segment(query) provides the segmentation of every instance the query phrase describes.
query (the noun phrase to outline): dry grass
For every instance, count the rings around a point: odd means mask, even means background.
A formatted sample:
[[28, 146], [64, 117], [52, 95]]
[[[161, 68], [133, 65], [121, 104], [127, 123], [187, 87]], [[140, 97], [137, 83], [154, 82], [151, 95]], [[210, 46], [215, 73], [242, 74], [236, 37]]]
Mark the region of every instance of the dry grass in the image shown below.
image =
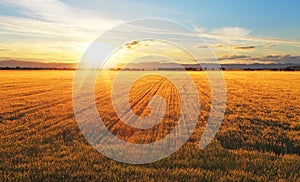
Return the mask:
[[[109, 159], [99, 153], [89, 145], [81, 133], [74, 118], [72, 103], [72, 91], [73, 71], [0, 71], [0, 96], [1, 100], [0, 111], [0, 181], [11, 180], [98, 180], [167, 181], [199, 181], [203, 180], [214, 181], [235, 180], [240, 181], [251, 180], [268, 181], [272, 180], [295, 181], [300, 180], [300, 86], [300, 72], [269, 72], [265, 71], [253, 72], [225, 72], [227, 88], [227, 104], [224, 122], [214, 141], [204, 150], [198, 150], [198, 143], [210, 110], [210, 88], [203, 72], [189, 72], [197, 85], [200, 98], [201, 108], [198, 125], [190, 139], [181, 149], [166, 159], [148, 165], [127, 165]], [[158, 76], [151, 76], [151, 78], [142, 78], [135, 83], [130, 92], [130, 101], [133, 111], [140, 116], [145, 116], [149, 114], [148, 101], [152, 96], [157, 94], [162, 96], [170, 106], [164, 119], [160, 124], [151, 129], [143, 130], [133, 129], [120, 122], [113, 111], [110, 99], [111, 82], [115, 72], [105, 74], [104, 80], [99, 80], [96, 87], [97, 106], [101, 115], [111, 132], [124, 140], [134, 143], [148, 143], [162, 138], [167, 135], [176, 124], [179, 114], [179, 98], [176, 90], [172, 83]]]

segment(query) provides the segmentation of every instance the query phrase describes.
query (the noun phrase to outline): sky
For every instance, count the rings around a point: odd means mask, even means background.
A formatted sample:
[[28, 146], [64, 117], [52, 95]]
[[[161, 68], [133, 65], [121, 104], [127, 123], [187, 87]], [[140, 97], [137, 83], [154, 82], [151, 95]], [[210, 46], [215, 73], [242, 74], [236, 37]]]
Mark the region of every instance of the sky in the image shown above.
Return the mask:
[[[165, 19], [177, 22], [187, 27], [204, 39], [207, 45], [199, 45], [192, 42], [188, 45], [200, 51], [210, 46], [220, 63], [225, 64], [237, 63], [242, 64], [260, 63], [264, 64], [273, 63], [300, 63], [300, 10], [300, 1], [294, 0], [287, 1], [281, 0], [275, 1], [267, 0], [263, 1], [257, 0], [246, 1], [234, 0], [219, 1], [215, 0], [181, 1], [154, 1], [150, 0], [132, 1], [127, 0], [119, 1], [89, 0], [85, 1], [79, 0], [0, 0], [0, 60], [16, 60], [46, 62], [59, 62], [74, 63], [78, 62], [91, 43], [104, 33], [117, 26], [133, 20], [147, 18]], [[120, 49], [123, 54], [134, 49], [140, 46], [125, 46]], [[137, 41], [142, 45], [157, 44], [156, 40], [152, 42]], [[162, 46], [170, 52], [176, 54], [171, 46]], [[127, 36], [127, 33], [121, 33], [117, 36]], [[131, 42], [123, 42], [127, 45]], [[149, 46], [153, 48], [158, 46]]]

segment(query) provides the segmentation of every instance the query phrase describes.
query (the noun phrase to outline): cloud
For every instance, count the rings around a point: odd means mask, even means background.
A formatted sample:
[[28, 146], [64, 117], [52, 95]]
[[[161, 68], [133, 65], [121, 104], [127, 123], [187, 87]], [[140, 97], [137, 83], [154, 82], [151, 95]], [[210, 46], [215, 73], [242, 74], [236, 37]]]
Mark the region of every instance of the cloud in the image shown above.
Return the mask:
[[208, 48], [210, 46], [206, 46], [202, 45], [201, 46], [197, 46], [197, 48]]
[[125, 44], [127, 48], [128, 49], [134, 48], [132, 47], [137, 45], [138, 43], [139, 45], [139, 41], [133, 40], [135, 41], [132, 41], [128, 43]]
[[194, 26], [194, 31], [198, 32], [199, 33], [203, 33], [207, 32], [207, 28], [196, 26]]
[[282, 56], [278, 55], [269, 55], [264, 57], [267, 59], [278, 59], [284, 57], [289, 57], [289, 55]]
[[244, 55], [233, 55], [231, 56], [226, 56], [218, 58], [220, 60], [233, 60], [240, 59], [238, 60], [243, 59], [248, 59], [251, 57]]
[[213, 45], [213, 47], [222, 48], [220, 47], [225, 47], [225, 45], [221, 44], [217, 44]]
[[239, 47], [235, 47], [235, 49], [239, 49], [244, 50], [254, 49], [256, 47], [254, 46], [237, 46]]
[[272, 45], [267, 46], [271, 48], [272, 47], [278, 46], [275, 44], [270, 44]]
[[220, 35], [230, 37], [239, 37], [248, 36], [251, 31], [252, 30], [244, 29], [246, 28], [236, 27], [222, 27], [224, 28], [215, 29], [211, 30], [210, 33], [211, 34], [216, 35]]

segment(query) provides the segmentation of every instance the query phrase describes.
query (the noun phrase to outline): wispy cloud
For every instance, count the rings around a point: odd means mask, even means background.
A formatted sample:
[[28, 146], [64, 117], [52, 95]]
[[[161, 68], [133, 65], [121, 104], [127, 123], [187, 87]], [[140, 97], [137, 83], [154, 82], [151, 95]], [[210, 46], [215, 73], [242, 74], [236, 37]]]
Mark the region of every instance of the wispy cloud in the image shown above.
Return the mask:
[[249, 59], [250, 57], [251, 56], [241, 55], [233, 55], [229, 56], [225, 55], [227, 56], [221, 57], [220, 56], [219, 60], [232, 60], [239, 59], [237, 60], [244, 59]]
[[[54, 0], [21, 0], [0, 0], [0, 4], [12, 9], [23, 16], [14, 16], [0, 15], [0, 34], [5, 44], [6, 51], [1, 51], [0, 57], [22, 58], [23, 55], [25, 59], [38, 59], [41, 61], [54, 61], [54, 59], [60, 59], [63, 61], [77, 60], [80, 52], [83, 53], [83, 51], [88, 44], [87, 43], [92, 41], [105, 31], [123, 22], [123, 21], [115, 19], [107, 18], [99, 13], [93, 11], [82, 9], [72, 7], [62, 2]], [[27, 50], [26, 54], [23, 50]]]
[[0, 24], [2, 29], [9, 26], [11, 34], [25, 33], [40, 34], [44, 36], [50, 36], [52, 35], [66, 37], [77, 37], [88, 38], [95, 37], [100, 34], [104, 31], [109, 29], [123, 22], [120, 20], [104, 18], [99, 14], [95, 12], [87, 10], [71, 7], [59, 1], [51, 0], [39, 1], [41, 0], [24, 0], [20, 1], [16, 0], [0, 0], [1, 4], [14, 7], [20, 13], [24, 15], [23, 17], [0, 16]]
[[222, 35], [224, 37], [241, 37], [248, 36], [251, 31], [252, 30], [245, 29], [247, 28], [235, 27], [222, 27], [224, 28], [214, 29], [209, 32], [213, 35]]
[[195, 28], [195, 31], [199, 33], [199, 37], [200, 36], [206, 39], [209, 43], [212, 43], [217, 44], [215, 43], [224, 44], [234, 44], [240, 43], [241, 45], [246, 44], [244, 45], [255, 44], [264, 44], [262, 45], [268, 44], [269, 47], [273, 47], [279, 44], [286, 44], [290, 45], [299, 46], [300, 48], [300, 41], [296, 40], [291, 40], [279, 38], [265, 37], [260, 37], [252, 35], [253, 30], [241, 27], [224, 27], [222, 28], [209, 30], [202, 28], [201, 29]]

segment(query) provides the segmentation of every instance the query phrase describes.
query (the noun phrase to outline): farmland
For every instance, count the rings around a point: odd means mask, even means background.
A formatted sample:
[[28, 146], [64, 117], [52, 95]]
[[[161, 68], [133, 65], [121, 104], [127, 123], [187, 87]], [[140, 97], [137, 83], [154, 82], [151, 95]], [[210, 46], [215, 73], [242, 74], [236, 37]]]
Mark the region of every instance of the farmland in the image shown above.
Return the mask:
[[[74, 117], [72, 101], [72, 86], [74, 71], [22, 71], [0, 71], [0, 181], [13, 180], [85, 180], [106, 181], [110, 180], [147, 181], [202, 181], [232, 180], [243, 181], [247, 180], [262, 181], [296, 181], [300, 179], [300, 72], [244, 71], [224, 71], [226, 84], [227, 102], [224, 119], [220, 129], [215, 138], [204, 150], [199, 150], [199, 142], [210, 111], [211, 96], [209, 84], [203, 72], [189, 72], [195, 83], [199, 96], [201, 107], [197, 126], [187, 143], [175, 153], [165, 159], [149, 164], [137, 165], [125, 164], [112, 160], [97, 152], [86, 140], [80, 130]], [[129, 94], [129, 101], [133, 112], [139, 116], [144, 117], [150, 114], [149, 99], [156, 94], [164, 98], [168, 106], [165, 117], [159, 124], [152, 128], [144, 130], [131, 128], [120, 121], [114, 111], [111, 101], [112, 80], [117, 72], [109, 71], [97, 80], [95, 93], [97, 107], [100, 115], [109, 130], [120, 139], [133, 143], [149, 143], [162, 139], [176, 126], [180, 113], [180, 98], [174, 85], [166, 79], [156, 75], [141, 78], [134, 83]], [[136, 74], [132, 71], [127, 74]]]

